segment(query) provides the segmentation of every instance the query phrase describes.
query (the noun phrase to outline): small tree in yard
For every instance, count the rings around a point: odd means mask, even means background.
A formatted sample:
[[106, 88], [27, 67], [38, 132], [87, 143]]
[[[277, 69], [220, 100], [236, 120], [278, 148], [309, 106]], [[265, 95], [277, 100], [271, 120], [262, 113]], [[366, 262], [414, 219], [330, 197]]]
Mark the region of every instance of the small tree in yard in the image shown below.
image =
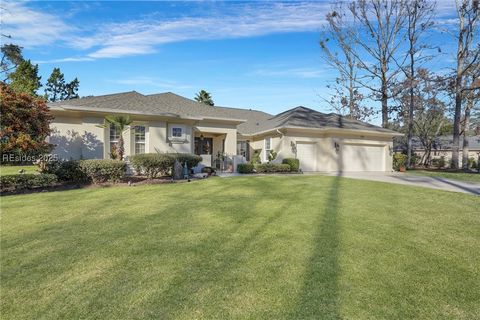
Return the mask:
[[0, 140], [2, 160], [9, 160], [4, 158], [5, 155], [22, 156], [36, 156], [51, 151], [52, 145], [46, 142], [47, 137], [51, 131], [49, 125], [54, 117], [50, 112], [45, 102], [42, 98], [37, 98], [25, 93], [21, 93], [17, 92], [4, 83], [0, 83], [0, 105], [1, 119]]
[[119, 134], [118, 144], [115, 148], [115, 152], [116, 153], [112, 152], [112, 159], [115, 153], [117, 154], [119, 160], [123, 160], [124, 154], [124, 145], [123, 134], [128, 128], [132, 121], [129, 116], [105, 116], [105, 124], [99, 127], [107, 128], [114, 127]]

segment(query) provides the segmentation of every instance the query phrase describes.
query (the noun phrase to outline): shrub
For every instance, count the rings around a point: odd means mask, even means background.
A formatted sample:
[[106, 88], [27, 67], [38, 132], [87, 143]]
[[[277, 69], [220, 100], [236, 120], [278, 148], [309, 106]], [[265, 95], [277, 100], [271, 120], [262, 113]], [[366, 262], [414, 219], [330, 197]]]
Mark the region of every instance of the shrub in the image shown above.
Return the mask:
[[242, 163], [237, 165], [237, 172], [240, 173], [248, 174], [249, 173], [253, 173], [254, 171], [254, 165], [250, 163]]
[[265, 163], [263, 164], [259, 164], [255, 166], [255, 168], [258, 173], [266, 173], [285, 172], [290, 172], [291, 168], [289, 164], [279, 164]]
[[251, 159], [251, 163], [253, 164], [257, 164], [261, 163], [260, 155], [261, 151], [261, 149], [256, 149], [252, 151], [254, 152], [253, 153]]
[[173, 157], [167, 155], [167, 154], [150, 153], [146, 154], [142, 154], [134, 155], [130, 157], [130, 161], [137, 174], [143, 174], [150, 178], [156, 178], [157, 176], [166, 174], [173, 167], [174, 161]]
[[432, 159], [432, 165], [440, 169], [444, 168], [446, 164], [445, 157], [443, 156], [439, 157], [441, 158], [436, 158]]
[[476, 169], [477, 167], [477, 161], [476, 163], [475, 158], [471, 157], [468, 160], [468, 168], [472, 169]]
[[118, 160], [82, 160], [78, 162], [82, 171], [86, 176], [88, 180], [94, 183], [100, 183], [108, 181], [114, 182], [118, 182], [124, 177], [126, 170], [126, 163], [122, 161]]
[[171, 157], [175, 160], [179, 162], [182, 166], [186, 163], [188, 168], [192, 168], [198, 165], [202, 160], [200, 156], [192, 154], [186, 153], [168, 153], [164, 155], [166, 155]]
[[215, 174], [215, 170], [211, 167], [204, 167], [201, 169], [201, 173], [206, 173], [210, 175]]
[[52, 174], [19, 174], [15, 175], [0, 176], [0, 182], [1, 186], [0, 188], [1, 192], [13, 190], [17, 190], [32, 189], [42, 187], [46, 187], [54, 185], [57, 181], [56, 175]]
[[272, 149], [273, 150], [270, 150], [268, 154], [268, 158], [269, 162], [270, 162], [276, 159], [277, 155], [277, 152]]
[[399, 171], [401, 167], [406, 167], [407, 157], [405, 154], [399, 153], [395, 153], [393, 156], [393, 169], [397, 171]]
[[57, 176], [60, 181], [82, 182], [87, 181], [87, 177], [80, 166], [80, 162], [75, 160], [67, 161], [60, 161], [46, 161], [37, 163], [42, 173], [53, 174]]
[[286, 158], [282, 160], [282, 164], [286, 164], [290, 165], [291, 171], [292, 172], [298, 172], [299, 170], [300, 165], [299, 164], [299, 159], [290, 158]]

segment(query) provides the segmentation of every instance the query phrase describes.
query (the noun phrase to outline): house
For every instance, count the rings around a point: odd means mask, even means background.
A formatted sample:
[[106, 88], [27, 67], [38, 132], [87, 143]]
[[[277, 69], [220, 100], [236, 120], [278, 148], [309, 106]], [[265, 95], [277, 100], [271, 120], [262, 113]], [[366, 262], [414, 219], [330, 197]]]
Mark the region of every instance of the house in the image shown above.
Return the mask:
[[[446, 164], [450, 163], [452, 157], [453, 135], [449, 135], [436, 137], [433, 142], [429, 157], [429, 162], [434, 159], [438, 159], [444, 157]], [[477, 162], [480, 151], [480, 135], [473, 136], [467, 136], [469, 148], [469, 158], [473, 158]], [[416, 154], [418, 159], [423, 163], [427, 154], [425, 148], [418, 137], [414, 137], [412, 141], [412, 151]], [[394, 149], [397, 152], [404, 152], [406, 149], [406, 143], [400, 142], [395, 144]], [[460, 150], [460, 166], [462, 162], [462, 150]], [[460, 148], [463, 144], [463, 135], [460, 139]]]
[[280, 162], [283, 158], [299, 158], [302, 171], [391, 171], [392, 161], [393, 137], [402, 135], [393, 131], [331, 113], [326, 114], [304, 107], [297, 107], [274, 116], [257, 110], [209, 106], [169, 92], [160, 94], [146, 95], [134, 91], [129, 92], [48, 103], [55, 118], [51, 125], [53, 130], [49, 141], [56, 146], [53, 153], [64, 159], [109, 158], [112, 145], [118, 142], [119, 133], [113, 128], [101, 127], [106, 115], [129, 115], [134, 122], [123, 134], [125, 142], [125, 154], [127, 158], [131, 155], [141, 153], [166, 152], [193, 153], [203, 156], [202, 164], [206, 166], [218, 166], [226, 158], [233, 160], [227, 169], [234, 170], [238, 162], [249, 161], [255, 156], [263, 162], [268, 161], [269, 150], [274, 150], [277, 154], [276, 162]]

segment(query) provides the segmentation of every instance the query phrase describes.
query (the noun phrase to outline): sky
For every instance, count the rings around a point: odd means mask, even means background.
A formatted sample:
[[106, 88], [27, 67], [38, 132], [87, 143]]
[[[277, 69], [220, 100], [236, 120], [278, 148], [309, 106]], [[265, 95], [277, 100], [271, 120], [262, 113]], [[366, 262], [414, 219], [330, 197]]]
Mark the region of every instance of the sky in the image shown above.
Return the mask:
[[[192, 99], [199, 90], [204, 89], [211, 93], [216, 105], [257, 109], [274, 114], [301, 105], [325, 112], [331, 111], [325, 100], [330, 95], [327, 86], [335, 80], [336, 72], [328, 67], [321, 56], [319, 41], [331, 3], [327, 1], [304, 2], [292, 1], [287, 2], [261, 1], [236, 2], [230, 1], [215, 2], [209, 1], [172, 2], [152, 1], [2, 1], [1, 25], [3, 34], [12, 35], [11, 39], [2, 38], [2, 42], [12, 42], [23, 46], [24, 57], [37, 63], [44, 83], [54, 67], [60, 67], [68, 82], [76, 76], [80, 81], [80, 96], [97, 95], [134, 90], [146, 94], [170, 91]], [[446, 69], [453, 61], [455, 40], [448, 33], [436, 31], [428, 36], [428, 44], [441, 47], [442, 51], [430, 64], [436, 69]], [[438, 1], [436, 24], [448, 29], [454, 27], [454, 0]], [[380, 103], [370, 101], [376, 109]], [[377, 116], [372, 121], [378, 122]]]

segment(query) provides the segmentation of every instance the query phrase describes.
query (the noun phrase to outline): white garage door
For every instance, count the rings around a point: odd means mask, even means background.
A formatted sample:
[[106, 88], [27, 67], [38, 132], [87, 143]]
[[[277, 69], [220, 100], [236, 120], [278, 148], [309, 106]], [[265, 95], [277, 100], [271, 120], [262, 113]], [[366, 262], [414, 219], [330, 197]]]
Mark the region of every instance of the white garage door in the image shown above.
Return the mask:
[[350, 145], [346, 144], [341, 147], [342, 152], [340, 156], [341, 166], [341, 171], [385, 171], [385, 146], [357, 145]]
[[302, 171], [316, 171], [316, 155], [315, 144], [309, 143], [297, 143], [297, 158], [299, 159], [300, 163], [300, 167]]

